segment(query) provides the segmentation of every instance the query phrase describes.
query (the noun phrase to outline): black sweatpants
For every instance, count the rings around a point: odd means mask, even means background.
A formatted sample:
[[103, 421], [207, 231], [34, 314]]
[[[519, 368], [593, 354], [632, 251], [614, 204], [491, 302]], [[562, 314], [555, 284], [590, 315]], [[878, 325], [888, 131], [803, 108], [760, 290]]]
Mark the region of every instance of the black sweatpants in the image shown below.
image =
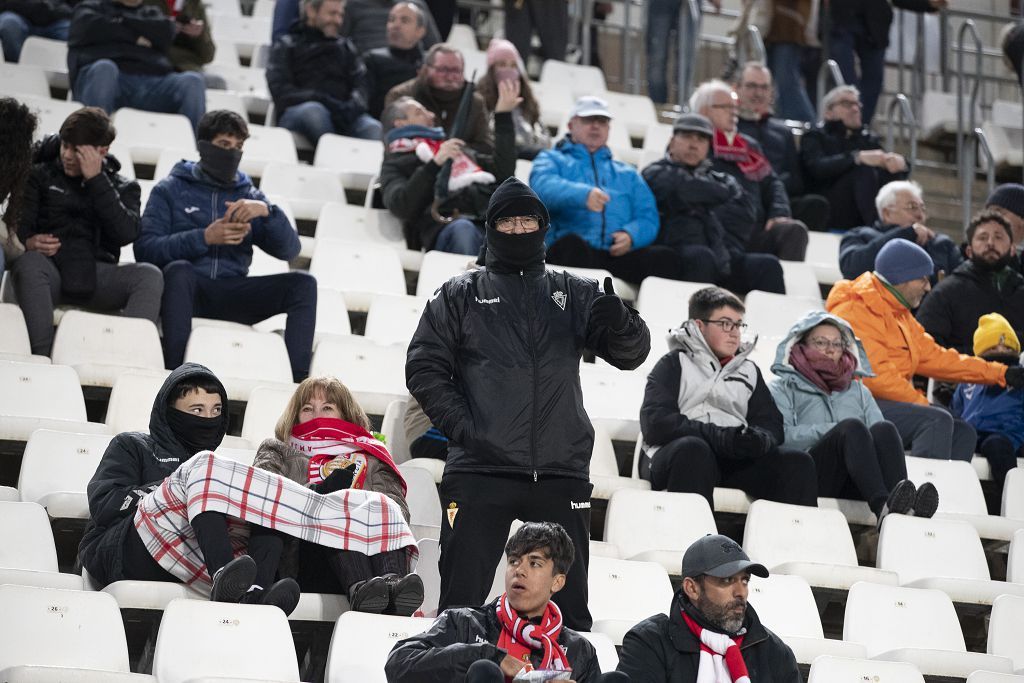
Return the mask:
[[658, 245], [635, 249], [620, 256], [613, 256], [607, 251], [594, 248], [578, 235], [572, 234], [560, 238], [548, 248], [546, 260], [548, 264], [607, 270], [614, 276], [633, 284], [639, 284], [647, 275], [679, 280], [684, 279], [682, 260], [672, 248]]
[[818, 496], [839, 497], [865, 500], [876, 515], [882, 510], [890, 492], [899, 482], [907, 477], [905, 457], [901, 438], [894, 424], [884, 420], [869, 427], [859, 419], [849, 418], [841, 421], [808, 450], [816, 463], [818, 482]]
[[440, 544], [440, 566], [441, 588], [439, 610], [462, 606], [478, 606], [484, 603], [506, 543], [511, 522], [515, 520], [560, 523], [573, 541], [576, 554], [564, 587], [553, 598], [561, 609], [565, 625], [577, 631], [590, 631], [592, 620], [588, 607], [587, 568], [589, 563], [590, 501], [592, 486], [586, 479], [564, 478], [543, 478], [535, 482], [524, 476], [512, 477], [465, 473], [445, 473], [440, 486], [440, 497], [445, 516], [442, 520]]
[[977, 447], [978, 452], [988, 459], [993, 479], [1001, 491], [1009, 470], [1017, 466], [1017, 457], [1024, 457], [1024, 445], [1019, 449], [1015, 449], [1010, 439], [1002, 434], [983, 432], [978, 434]]
[[701, 494], [714, 510], [713, 490], [717, 486], [740, 489], [754, 498], [771, 500], [777, 502], [810, 506], [817, 506], [817, 478], [813, 459], [805, 452], [787, 448], [779, 448], [762, 457], [741, 459], [721, 458], [716, 456], [706, 441], [695, 435], [676, 439], [660, 447], [649, 461], [646, 474], [641, 468], [641, 474], [651, 481], [652, 489]]

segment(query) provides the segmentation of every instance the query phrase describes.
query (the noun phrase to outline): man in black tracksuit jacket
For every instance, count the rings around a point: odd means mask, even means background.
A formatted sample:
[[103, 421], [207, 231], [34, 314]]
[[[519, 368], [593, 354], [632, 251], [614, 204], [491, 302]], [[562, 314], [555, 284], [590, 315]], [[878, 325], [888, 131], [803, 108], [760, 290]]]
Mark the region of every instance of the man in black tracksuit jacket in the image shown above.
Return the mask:
[[593, 625], [586, 602], [590, 504], [589, 462], [593, 444], [593, 428], [583, 407], [578, 365], [585, 347], [620, 369], [634, 369], [644, 362], [651, 348], [648, 326], [614, 294], [608, 277], [603, 295], [596, 283], [564, 272], [545, 272], [544, 238], [549, 222], [548, 211], [532, 190], [516, 178], [509, 178], [493, 194], [486, 215], [486, 268], [452, 278], [436, 291], [426, 308], [409, 347], [406, 369], [407, 387], [439, 430], [450, 440], [440, 495], [445, 514], [441, 532], [441, 592], [439, 609], [483, 604], [510, 524], [514, 519], [557, 522], [566, 528], [575, 545], [576, 557], [567, 575], [567, 585], [556, 597], [567, 627], [585, 632]]

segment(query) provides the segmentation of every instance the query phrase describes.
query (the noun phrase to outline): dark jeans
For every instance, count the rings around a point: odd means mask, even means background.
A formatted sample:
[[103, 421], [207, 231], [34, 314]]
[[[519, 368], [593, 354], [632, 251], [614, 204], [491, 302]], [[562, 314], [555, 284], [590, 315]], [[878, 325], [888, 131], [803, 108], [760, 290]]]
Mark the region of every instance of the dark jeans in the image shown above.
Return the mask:
[[743, 294], [755, 289], [772, 293], [785, 294], [785, 288], [783, 272], [778, 257], [770, 254], [738, 252], [733, 252], [731, 262], [731, 274], [719, 283], [723, 286], [736, 293]]
[[641, 475], [649, 479], [654, 490], [694, 493], [704, 496], [713, 510], [713, 490], [717, 486], [741, 489], [750, 496], [785, 503], [812, 506], [817, 506], [817, 484], [814, 460], [807, 453], [787, 448], [779, 448], [762, 457], [752, 458], [721, 458], [716, 456], [706, 441], [695, 435], [676, 439], [660, 447], [650, 459], [646, 474], [641, 467]]
[[[648, 94], [654, 103], [667, 103], [669, 88], [668, 83], [669, 59], [677, 51], [670, 42], [672, 31], [680, 29], [680, 13], [683, 0], [649, 0], [647, 4], [647, 26], [645, 42], [648, 86]], [[690, 32], [685, 42], [690, 43], [693, 39], [694, 28], [691, 24], [688, 9], [683, 13], [684, 23], [682, 30]], [[690, 92], [680, 93], [680, 99], [689, 97]], [[688, 65], [687, 71], [692, 73], [692, 65]]]
[[70, 23], [70, 19], [61, 19], [47, 25], [34, 25], [21, 15], [11, 11], [0, 12], [0, 42], [2, 46], [4, 58], [8, 62], [15, 63], [19, 61], [23, 45], [29, 36], [36, 36], [63, 41], [67, 40]]
[[717, 267], [715, 256], [711, 248], [700, 245], [680, 245], [673, 248], [681, 259], [683, 280], [694, 282], [717, 283], [721, 280], [721, 270]]
[[651, 246], [633, 250], [620, 256], [612, 256], [606, 251], [593, 248], [581, 236], [570, 234], [559, 239], [548, 248], [546, 260], [549, 264], [607, 270], [614, 276], [633, 284], [639, 284], [647, 275], [679, 280], [691, 278], [684, 278], [682, 261], [673, 249], [663, 246]]
[[823, 232], [830, 229], [829, 221], [830, 205], [826, 197], [816, 194], [809, 194], [790, 198], [790, 205], [793, 218], [804, 223], [808, 230]]
[[441, 504], [447, 514], [441, 524], [440, 559], [441, 592], [439, 611], [452, 607], [482, 605], [486, 599], [513, 520], [556, 522], [564, 527], [575, 547], [575, 559], [568, 572], [565, 587], [552, 598], [561, 609], [565, 625], [577, 631], [589, 631], [593, 624], [588, 605], [587, 571], [589, 560], [590, 497], [592, 486], [586, 479], [543, 478], [535, 482], [526, 476], [509, 477], [464, 473], [445, 474], [440, 485]]
[[541, 51], [544, 59], [565, 60], [569, 33], [568, 3], [559, 0], [554, 2], [550, 0], [505, 0], [505, 37], [512, 42], [526, 63], [531, 53], [531, 38], [534, 31], [538, 34], [541, 44]]
[[777, 110], [775, 114], [781, 118], [813, 123], [817, 120], [816, 110], [809, 97], [802, 81], [801, 65], [803, 57], [804, 46], [794, 43], [768, 43], [767, 48], [767, 63], [775, 81]]
[[841, 421], [808, 450], [816, 464], [819, 496], [850, 498], [865, 500], [876, 515], [880, 512], [893, 488], [907, 476], [904, 451], [898, 430], [891, 422], [881, 421], [869, 427], [860, 420], [849, 418]]
[[771, 254], [782, 260], [795, 261], [799, 262], [805, 259], [808, 242], [807, 227], [801, 221], [786, 219], [773, 224], [770, 230], [761, 229], [752, 235], [747, 245], [747, 251], [752, 253]]
[[[854, 22], [849, 24], [833, 24], [829, 36], [829, 47], [830, 57], [836, 60], [846, 84], [857, 86], [861, 94], [862, 110], [862, 119], [865, 126], [871, 124], [883, 82], [885, 53], [885, 46], [877, 46], [870, 40], [863, 22]], [[859, 60], [859, 74], [854, 59]]]
[[315, 279], [307, 273], [294, 271], [276, 275], [214, 279], [198, 274], [190, 261], [178, 260], [164, 267], [164, 287], [162, 307], [163, 335], [165, 362], [169, 370], [178, 367], [183, 361], [187, 342], [191, 332], [193, 317], [206, 317], [251, 325], [281, 313], [287, 313], [284, 341], [288, 351], [294, 380], [298, 382], [307, 376], [311, 359], [316, 315], [317, 288]]
[[822, 188], [822, 194], [827, 198], [829, 205], [828, 230], [844, 230], [856, 227], [873, 225], [878, 218], [875, 197], [882, 186], [903, 175], [897, 176], [879, 168], [861, 165], [857, 165], [839, 177], [830, 186]]
[[1009, 470], [1017, 466], [1017, 457], [1024, 457], [1024, 445], [1019, 449], [1014, 449], [1012, 442], [1004, 435], [984, 432], [978, 434], [977, 451], [988, 459], [993, 479], [1001, 491]]
[[977, 441], [977, 435], [973, 427], [968, 423], [951, 415], [948, 410], [938, 406], [926, 406], [904, 402], [899, 402], [879, 399], [876, 402], [886, 420], [891, 422], [898, 428], [904, 448], [909, 449], [912, 456], [946, 460], [953, 459], [971, 462]]

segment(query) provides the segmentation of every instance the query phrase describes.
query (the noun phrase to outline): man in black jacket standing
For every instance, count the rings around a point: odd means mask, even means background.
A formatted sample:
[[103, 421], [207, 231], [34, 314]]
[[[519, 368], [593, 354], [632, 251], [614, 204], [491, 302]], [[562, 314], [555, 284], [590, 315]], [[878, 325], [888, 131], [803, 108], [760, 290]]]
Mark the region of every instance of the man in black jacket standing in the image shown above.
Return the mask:
[[102, 107], [108, 114], [122, 107], [131, 107], [148, 111], [182, 114], [189, 119], [194, 131], [205, 110], [205, 83], [202, 75], [196, 72], [175, 73], [169, 54], [176, 32], [175, 21], [158, 8], [150, 5], [141, 5], [142, 0], [84, 0], [74, 8], [68, 40], [68, 60], [69, 76], [75, 98], [86, 105]]
[[50, 136], [39, 146], [24, 195], [17, 233], [27, 249], [14, 263], [13, 275], [34, 355], [49, 355], [53, 339], [53, 309], [57, 303], [71, 303], [106, 312], [119, 312], [158, 323], [163, 282], [161, 271], [150, 264], [118, 264], [121, 247], [131, 244], [140, 233], [140, 191], [139, 184], [118, 174], [120, 163], [106, 153], [116, 134], [108, 116], [100, 109], [88, 106], [70, 114], [61, 127], [59, 136]]
[[268, 86], [278, 113], [278, 124], [307, 138], [315, 146], [322, 134], [333, 133], [366, 139], [380, 140], [381, 124], [367, 113], [368, 95], [366, 69], [353, 43], [339, 34], [344, 14], [345, 0], [304, 0], [302, 7], [302, 16], [289, 31], [275, 42], [269, 57], [266, 74]]
[[384, 47], [376, 48], [367, 52], [363, 56], [366, 66], [369, 85], [369, 114], [379, 119], [384, 108], [384, 99], [391, 88], [415, 77], [423, 63], [424, 52], [421, 46], [422, 39], [426, 32], [426, 19], [423, 9], [413, 1], [397, 2], [389, 11], [386, 27], [388, 44]]
[[570, 628], [588, 632], [592, 624], [587, 604], [590, 502], [589, 464], [593, 443], [593, 428], [583, 406], [578, 364], [586, 348], [614, 366], [628, 371], [641, 365], [650, 351], [650, 335], [645, 322], [616, 296], [607, 277], [603, 294], [595, 282], [571, 274], [545, 271], [544, 238], [550, 222], [547, 209], [532, 190], [516, 178], [509, 178], [493, 193], [486, 215], [486, 268], [454, 277], [439, 288], [427, 305], [409, 348], [406, 367], [407, 386], [436, 427], [450, 440], [440, 494], [445, 514], [441, 532], [441, 592], [439, 609], [483, 603], [511, 521], [554, 521], [566, 528], [575, 545], [576, 558], [567, 573], [566, 588], [555, 597]]
[[633, 681], [676, 683], [693, 683], [698, 680], [722, 680], [706, 669], [727, 669], [730, 681], [745, 680], [761, 683], [799, 683], [803, 680], [793, 652], [781, 639], [762, 624], [756, 612], [747, 602], [750, 575], [767, 578], [769, 574], [763, 565], [752, 562], [740, 546], [724, 535], [708, 535], [696, 541], [687, 549], [682, 562], [683, 585], [674, 597], [667, 615], [659, 614], [642, 621], [627, 633], [623, 641], [617, 670], [628, 675]]

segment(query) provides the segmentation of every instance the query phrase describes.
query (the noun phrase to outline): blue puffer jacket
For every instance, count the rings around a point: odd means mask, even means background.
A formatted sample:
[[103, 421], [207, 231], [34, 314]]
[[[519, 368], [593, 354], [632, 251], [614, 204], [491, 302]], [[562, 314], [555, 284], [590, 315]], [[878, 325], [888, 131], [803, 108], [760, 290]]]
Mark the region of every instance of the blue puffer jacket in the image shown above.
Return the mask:
[[[805, 450], [816, 444], [824, 435], [844, 419], [855, 418], [870, 426], [884, 419], [871, 393], [858, 378], [874, 376], [865, 352], [846, 320], [822, 311], [814, 311], [807, 314], [793, 325], [786, 337], [778, 346], [775, 361], [771, 368], [776, 377], [768, 387], [783, 417], [786, 447]], [[826, 393], [795, 369], [790, 361], [790, 350], [805, 332], [825, 321], [832, 321], [840, 326], [843, 337], [852, 348], [856, 348], [857, 365], [854, 371], [854, 380], [845, 391]]]
[[960, 384], [954, 393], [950, 406], [951, 412], [972, 425], [979, 434], [1000, 434], [1008, 438], [1013, 444], [1014, 449], [1019, 449], [1024, 442], [1024, 389], [1009, 390], [995, 385]]
[[[180, 161], [173, 168], [170, 174], [153, 188], [143, 214], [141, 233], [134, 245], [136, 261], [151, 263], [161, 268], [176, 260], [190, 260], [198, 274], [213, 279], [247, 276], [254, 245], [276, 258], [290, 260], [298, 255], [301, 246], [298, 236], [283, 211], [268, 201], [263, 193], [256, 189], [247, 175], [239, 171], [235, 186], [229, 189], [219, 187], [202, 177], [196, 162]], [[254, 219], [251, 223], [252, 229], [240, 245], [206, 245], [203, 231], [213, 221], [226, 215], [226, 202], [251, 199], [266, 202], [270, 212], [268, 217]]]
[[[649, 246], [657, 236], [659, 227], [657, 207], [653, 194], [636, 169], [612, 158], [610, 149], [606, 146], [591, 154], [586, 147], [566, 137], [554, 149], [542, 151], [534, 160], [530, 178], [530, 185], [547, 207], [552, 220], [546, 239], [548, 245], [569, 234], [576, 233], [595, 249], [608, 250], [611, 246], [613, 232], [624, 231], [631, 235], [633, 250]], [[586, 209], [587, 195], [596, 186], [612, 197], [601, 214]]]

